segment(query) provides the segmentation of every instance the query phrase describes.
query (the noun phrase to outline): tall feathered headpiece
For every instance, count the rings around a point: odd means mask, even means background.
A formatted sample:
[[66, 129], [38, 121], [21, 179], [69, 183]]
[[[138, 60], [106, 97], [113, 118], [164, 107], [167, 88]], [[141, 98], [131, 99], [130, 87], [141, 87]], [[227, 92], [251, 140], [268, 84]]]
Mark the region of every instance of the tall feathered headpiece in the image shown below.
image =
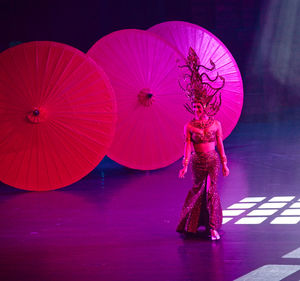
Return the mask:
[[[182, 86], [180, 82], [179, 83], [180, 87], [184, 90], [191, 103], [197, 102], [201, 103], [203, 107], [205, 112], [208, 116], [212, 116], [216, 114], [220, 108], [221, 104], [221, 95], [220, 90], [224, 87], [225, 83], [225, 79], [217, 73], [217, 75], [213, 80], [208, 76], [207, 72], [215, 70], [215, 66], [214, 62], [210, 59], [211, 68], [208, 68], [200, 64], [199, 58], [194, 50], [190, 46], [189, 52], [184, 65], [178, 66], [181, 68], [186, 68], [188, 71], [184, 75], [185, 87]], [[192, 106], [187, 103], [183, 106], [191, 113], [193, 113]], [[216, 82], [221, 79], [222, 85], [219, 87], [213, 87], [214, 82], [218, 83]], [[204, 70], [200, 74], [200, 69]]]

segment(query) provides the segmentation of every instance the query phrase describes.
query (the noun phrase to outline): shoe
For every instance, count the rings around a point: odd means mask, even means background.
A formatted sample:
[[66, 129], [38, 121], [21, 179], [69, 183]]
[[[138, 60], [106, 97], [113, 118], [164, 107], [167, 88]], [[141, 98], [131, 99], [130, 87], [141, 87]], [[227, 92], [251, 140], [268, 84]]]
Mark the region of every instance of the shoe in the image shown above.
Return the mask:
[[211, 229], [210, 232], [210, 237], [212, 241], [217, 240], [221, 239], [220, 238], [220, 237], [219, 233], [215, 230]]

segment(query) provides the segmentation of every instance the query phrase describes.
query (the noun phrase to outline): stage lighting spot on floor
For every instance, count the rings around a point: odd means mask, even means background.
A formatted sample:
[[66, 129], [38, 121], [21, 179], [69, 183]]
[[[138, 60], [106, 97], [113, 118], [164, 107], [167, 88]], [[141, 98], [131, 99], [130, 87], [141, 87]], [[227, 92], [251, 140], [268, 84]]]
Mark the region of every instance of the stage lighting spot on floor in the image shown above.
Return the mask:
[[234, 280], [235, 281], [258, 280], [268, 280], [277, 281], [282, 280], [292, 274], [300, 270], [300, 266], [298, 265], [285, 265], [277, 264], [275, 265], [265, 265], [252, 271], [249, 273], [241, 277]]
[[284, 207], [287, 203], [265, 203], [260, 206], [258, 207], [261, 209], [273, 209], [280, 208]]
[[251, 211], [248, 215], [247, 213], [247, 216], [268, 216], [272, 215], [278, 211], [279, 210], [268, 209], [270, 210], [255, 210]]
[[[241, 202], [259, 202], [263, 201], [266, 197], [247, 197], [239, 201], [239, 202], [243, 203]], [[300, 199], [299, 200], [300, 202]]]
[[300, 219], [300, 217], [276, 217], [272, 222], [271, 220], [271, 224], [295, 224], [299, 223]]
[[298, 258], [299, 260], [300, 256], [300, 248], [298, 248], [294, 250], [283, 256], [281, 257], [284, 258]]
[[288, 209], [284, 211], [279, 215], [286, 215], [291, 216], [295, 215], [299, 216], [300, 214], [300, 209]]
[[292, 208], [300, 208], [300, 202], [297, 202], [293, 204], [289, 207]]
[[300, 220], [300, 200], [295, 196], [274, 196], [270, 197], [246, 197], [236, 203], [234, 203], [225, 210], [223, 210], [223, 216], [232, 217], [226, 221], [225, 219], [225, 223], [230, 222], [233, 216], [236, 218], [233, 223], [236, 224], [259, 224], [263, 222], [267, 217], [271, 218], [266, 222], [269, 224], [297, 224]]
[[259, 224], [266, 220], [268, 218], [266, 217], [245, 217], [243, 218], [242, 218], [236, 222], [234, 223], [237, 224]]
[[223, 216], [237, 216], [243, 213], [244, 212], [246, 211], [244, 210], [223, 210]]
[[234, 218], [227, 217], [225, 218], [223, 218], [222, 223], [223, 224], [225, 224]]
[[251, 208], [257, 204], [255, 203], [238, 203], [234, 204], [228, 207], [228, 209], [247, 209]]
[[268, 201], [271, 202], [287, 202], [291, 201], [296, 197], [294, 196], [277, 196], [272, 198]]

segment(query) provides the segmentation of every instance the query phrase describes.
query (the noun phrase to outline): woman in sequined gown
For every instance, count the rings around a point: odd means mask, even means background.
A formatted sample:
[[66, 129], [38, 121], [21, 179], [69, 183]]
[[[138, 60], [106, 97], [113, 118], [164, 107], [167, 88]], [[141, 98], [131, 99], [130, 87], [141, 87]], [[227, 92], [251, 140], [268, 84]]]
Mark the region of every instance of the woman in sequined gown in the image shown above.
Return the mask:
[[[229, 170], [227, 166], [227, 162], [222, 139], [222, 130], [221, 123], [211, 117], [207, 116], [203, 108], [202, 103], [195, 102], [191, 105], [195, 115], [193, 120], [186, 124], [185, 129], [185, 147], [184, 152], [183, 167], [179, 172], [179, 177], [183, 178], [187, 171], [189, 161], [191, 163], [193, 178], [193, 187], [188, 193], [181, 212], [179, 222], [176, 231], [186, 233], [196, 233], [199, 226], [204, 225], [209, 232], [211, 240], [216, 240], [221, 239], [218, 230], [222, 224], [222, 210], [216, 184], [218, 172], [220, 167], [220, 160], [221, 158], [222, 171], [224, 176], [228, 176]], [[214, 147], [217, 146], [219, 156]], [[191, 153], [193, 143], [194, 151], [195, 152]]]

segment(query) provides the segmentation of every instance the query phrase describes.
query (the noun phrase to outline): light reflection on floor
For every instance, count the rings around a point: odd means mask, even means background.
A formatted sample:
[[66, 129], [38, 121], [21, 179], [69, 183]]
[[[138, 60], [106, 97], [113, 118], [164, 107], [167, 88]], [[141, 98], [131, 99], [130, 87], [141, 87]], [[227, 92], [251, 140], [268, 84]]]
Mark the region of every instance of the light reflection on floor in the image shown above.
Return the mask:
[[[279, 281], [289, 277], [292, 278], [288, 280], [297, 280], [297, 278], [293, 277], [290, 276], [300, 270], [300, 266], [299, 264], [295, 265], [291, 264], [268, 264], [260, 267], [234, 280], [235, 281], [260, 281], [258, 280], [264, 281], [266, 280]], [[298, 248], [282, 256], [282, 258], [289, 259], [300, 259], [300, 248]], [[282, 261], [282, 263], [286, 262]]]
[[[230, 221], [235, 224], [260, 224], [264, 222], [271, 224], [295, 224], [299, 223], [300, 219], [300, 209], [296, 209], [300, 204], [299, 202], [293, 203], [299, 199], [295, 196], [276, 196], [269, 199], [266, 195], [266, 197], [247, 197], [242, 199], [237, 203], [232, 204], [228, 208], [223, 210], [223, 214], [224, 218], [223, 223], [224, 225]], [[260, 205], [257, 203], [244, 203], [246, 202], [257, 202], [261, 203]], [[281, 214], [277, 212], [282, 211]], [[234, 216], [235, 220], [231, 217]], [[245, 216], [247, 217], [242, 217], [241, 215]]]

